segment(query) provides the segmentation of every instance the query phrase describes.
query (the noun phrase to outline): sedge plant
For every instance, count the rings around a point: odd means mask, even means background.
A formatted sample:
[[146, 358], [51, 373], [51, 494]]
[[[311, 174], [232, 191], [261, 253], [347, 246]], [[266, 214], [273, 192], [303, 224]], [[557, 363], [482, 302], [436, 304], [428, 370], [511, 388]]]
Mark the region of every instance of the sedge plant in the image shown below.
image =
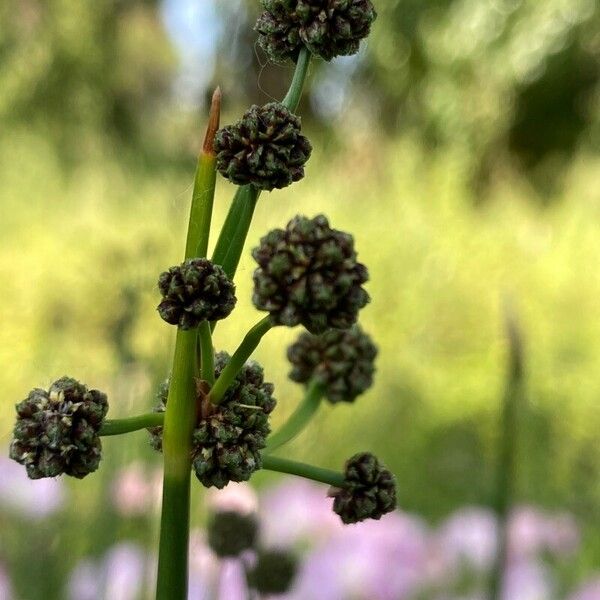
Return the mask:
[[[255, 260], [253, 304], [265, 315], [248, 331], [231, 354], [213, 349], [213, 332], [219, 320], [229, 318], [236, 304], [234, 277], [251, 225], [254, 209], [262, 193], [285, 188], [302, 178], [313, 148], [302, 132], [297, 109], [311, 60], [354, 54], [377, 16], [370, 0], [262, 0], [263, 11], [256, 24], [259, 45], [273, 61], [294, 61], [296, 69], [284, 100], [250, 108], [236, 123], [220, 128], [221, 91], [215, 90], [195, 176], [183, 262], [164, 271], [158, 278], [158, 316], [177, 329], [171, 375], [158, 392], [159, 402], [154, 412], [121, 419], [108, 419], [108, 396], [67, 376], [56, 381], [47, 389], [35, 389], [18, 405], [10, 456], [25, 467], [30, 478], [55, 477], [63, 474], [82, 479], [100, 466], [102, 438], [148, 428], [151, 446], [163, 454], [164, 473], [156, 595], [157, 600], [184, 600], [187, 594], [191, 483], [220, 489], [232, 481], [247, 481], [259, 468], [288, 473], [327, 484], [335, 512], [347, 524], [380, 517], [396, 507], [395, 477], [368, 451], [351, 456], [341, 473], [290, 460], [281, 451], [315, 416], [322, 402], [350, 403], [371, 386], [377, 348], [358, 324], [359, 311], [370, 301], [364, 286], [368, 279], [368, 268], [359, 262], [352, 235], [333, 228], [325, 216], [296, 216], [285, 226], [266, 233], [251, 253]], [[271, 434], [269, 418], [276, 405], [273, 385], [265, 381], [263, 368], [250, 358], [272, 328], [299, 326], [304, 330], [288, 351], [292, 379], [305, 387], [304, 398], [281, 429]], [[238, 187], [210, 257], [208, 252], [215, 187], [218, 173]]]

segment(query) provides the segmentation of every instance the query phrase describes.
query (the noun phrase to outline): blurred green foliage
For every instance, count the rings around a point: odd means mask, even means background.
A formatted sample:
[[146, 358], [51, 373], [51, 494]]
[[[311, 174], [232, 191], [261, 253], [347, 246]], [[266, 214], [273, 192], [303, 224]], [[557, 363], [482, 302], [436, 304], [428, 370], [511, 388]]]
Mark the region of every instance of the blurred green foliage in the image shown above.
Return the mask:
[[[371, 448], [398, 475], [401, 505], [436, 520], [461, 504], [491, 502], [506, 354], [501, 311], [502, 295], [512, 296], [524, 328], [528, 403], [522, 417], [517, 486], [518, 499], [572, 510], [585, 525], [587, 553], [582, 557], [582, 571], [600, 561], [600, 445], [600, 376], [600, 158], [594, 151], [598, 141], [599, 4], [593, 0], [386, 0], [378, 3], [380, 17], [361, 60], [345, 76], [339, 65], [316, 64], [312, 76], [312, 99], [301, 106], [315, 150], [303, 183], [260, 198], [247, 249], [269, 229], [280, 226], [297, 213], [328, 213], [334, 226], [354, 232], [360, 259], [370, 267], [372, 304], [364, 311], [363, 324], [380, 346], [376, 387], [352, 406], [324, 407], [322, 416], [292, 445], [294, 455], [337, 469], [352, 452]], [[171, 94], [177, 59], [160, 21], [157, 1], [8, 0], [0, 4], [0, 342], [0, 440], [9, 441], [14, 404], [33, 386], [43, 386], [66, 373], [109, 393], [112, 417], [151, 407], [155, 385], [167, 375], [174, 332], [155, 315], [157, 274], [181, 258], [199, 132], [199, 116], [179, 109]], [[119, 461], [151, 456], [143, 434], [105, 441], [105, 469], [75, 485], [79, 518], [53, 542], [52, 548], [73, 548], [78, 556], [99, 551], [128, 527], [106, 513], [106, 484]], [[282, 93], [290, 70], [279, 65], [251, 68], [253, 35], [246, 27], [258, 7], [245, 12], [218, 6], [226, 18], [223, 42], [238, 41], [221, 54], [215, 79], [224, 84], [227, 111]], [[302, 392], [286, 380], [285, 348], [297, 332], [276, 330], [256, 354], [277, 390], [276, 424], [290, 414]], [[217, 347], [233, 351], [244, 330], [260, 318], [250, 305], [252, 262], [247, 251], [237, 276], [239, 307], [217, 331]], [[322, 121], [316, 91], [330, 77], [348, 87], [344, 113]], [[223, 181], [218, 184], [215, 224], [221, 224], [234, 188]], [[87, 522], [104, 536], [101, 543], [81, 535]], [[135, 535], [149, 534], [145, 523]]]

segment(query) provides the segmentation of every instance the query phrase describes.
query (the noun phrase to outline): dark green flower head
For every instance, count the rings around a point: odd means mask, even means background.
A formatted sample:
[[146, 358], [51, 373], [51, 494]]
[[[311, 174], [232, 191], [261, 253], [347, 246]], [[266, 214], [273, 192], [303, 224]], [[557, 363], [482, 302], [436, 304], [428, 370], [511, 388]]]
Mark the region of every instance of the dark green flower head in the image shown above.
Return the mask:
[[316, 380], [324, 387], [327, 399], [333, 403], [342, 402], [352, 402], [372, 385], [375, 370], [374, 363], [378, 350], [369, 337], [356, 324], [352, 329], [344, 330], [332, 329], [319, 336], [305, 332], [301, 334], [295, 343], [288, 348], [287, 356], [292, 365], [289, 375], [292, 380], [301, 383], [307, 383]]
[[252, 184], [259, 189], [270, 191], [275, 188], [283, 188], [304, 177], [304, 166], [311, 154], [312, 148], [307, 138], [300, 133], [301, 120], [280, 103], [273, 102], [260, 107], [254, 104], [236, 124], [224, 127], [217, 132], [214, 143], [214, 147], [217, 158], [217, 169], [228, 180], [238, 185]]
[[[277, 402], [273, 396], [273, 385], [265, 382], [263, 369], [256, 362], [248, 361], [241, 370], [218, 406], [209, 405], [208, 414], [201, 416], [193, 433], [192, 464], [195, 473], [200, 482], [207, 487], [223, 488], [231, 481], [247, 481], [255, 470], [262, 468], [261, 450], [266, 446], [266, 437], [270, 434], [269, 417]], [[230, 358], [227, 353], [221, 352], [215, 356], [215, 377], [218, 377]], [[154, 427], [150, 429], [152, 447], [162, 449], [162, 427]], [[167, 396], [163, 387], [160, 393], [161, 405], [155, 410], [163, 412]]]
[[290, 58], [295, 61], [303, 44], [313, 54], [328, 61], [337, 56], [355, 54], [359, 49], [360, 41], [369, 35], [371, 26], [377, 15], [371, 0], [262, 0], [264, 11], [258, 19], [254, 29], [259, 33], [258, 43], [272, 60], [280, 61]]
[[297, 560], [293, 554], [287, 551], [278, 549], [272, 550], [263, 550], [258, 553], [256, 564], [248, 574], [248, 579], [249, 585], [261, 594], [283, 594], [290, 590], [297, 572]]
[[32, 479], [57, 476], [64, 473], [81, 479], [97, 469], [101, 458], [101, 442], [98, 433], [108, 409], [107, 395], [97, 390], [89, 390], [86, 386], [71, 378], [63, 377], [52, 384], [48, 391], [41, 389], [33, 389], [26, 399], [16, 405], [17, 419], [13, 433], [13, 440], [10, 447], [10, 457], [26, 467], [28, 476]]
[[157, 309], [162, 319], [185, 330], [196, 328], [203, 320], [213, 321], [227, 318], [236, 304], [235, 287], [231, 280], [220, 266], [205, 258], [186, 259], [180, 266], [171, 267], [168, 271], [162, 273], [159, 278], [158, 286], [163, 298]]
[[233, 511], [222, 511], [214, 514], [211, 519], [208, 526], [208, 543], [212, 550], [220, 557], [230, 557], [237, 556], [246, 550], [253, 548], [256, 542], [258, 531], [258, 523], [255, 517], [251, 515], [246, 515]]
[[368, 279], [368, 272], [365, 266], [357, 261], [352, 235], [332, 229], [325, 216], [321, 215], [311, 219], [299, 215], [288, 223], [285, 230], [275, 229], [261, 239], [260, 246], [253, 250], [253, 256], [259, 265], [254, 274], [253, 302], [258, 309], [269, 312], [275, 324], [280, 324], [292, 327], [302, 323], [311, 333], [320, 334], [331, 328], [347, 329], [356, 322], [359, 310], [369, 302], [369, 296], [362, 286]]
[[332, 494], [334, 498], [333, 510], [341, 517], [343, 523], [348, 524], [359, 522], [368, 519], [380, 519], [383, 515], [392, 511], [396, 508], [396, 488], [395, 479], [392, 473], [382, 465], [372, 453], [358, 453], [348, 460], [345, 467], [345, 487], [341, 489], [334, 489]]

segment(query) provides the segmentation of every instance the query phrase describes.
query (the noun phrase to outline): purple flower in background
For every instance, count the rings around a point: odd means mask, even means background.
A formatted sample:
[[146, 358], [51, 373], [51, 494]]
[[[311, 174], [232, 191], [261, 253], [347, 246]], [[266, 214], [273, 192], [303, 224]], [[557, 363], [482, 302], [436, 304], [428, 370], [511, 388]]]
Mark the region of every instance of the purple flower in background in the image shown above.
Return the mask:
[[505, 575], [502, 596], [502, 600], [552, 600], [555, 598], [554, 593], [554, 586], [552, 577], [547, 567], [537, 562], [523, 562], [509, 567]]
[[509, 530], [509, 558], [513, 561], [521, 560], [536, 556], [543, 552], [549, 552], [556, 556], [563, 556], [571, 554], [576, 550], [579, 544], [579, 532], [576, 524], [572, 518], [564, 513], [554, 516], [530, 506], [522, 506], [513, 510], [510, 517], [508, 526]]
[[371, 600], [400, 600], [411, 598], [428, 580], [428, 558], [427, 529], [420, 520], [411, 516], [396, 512], [381, 519], [346, 527], [334, 534], [331, 539], [317, 548], [305, 558], [293, 590], [286, 598], [294, 599], [337, 600], [344, 598]]
[[0, 507], [19, 513], [28, 518], [44, 518], [58, 511], [64, 503], [66, 494], [64, 484], [61, 480], [48, 478], [33, 480], [29, 479], [24, 468], [9, 458], [0, 455]]
[[230, 482], [226, 487], [220, 490], [213, 488], [208, 488], [207, 499], [208, 505], [213, 512], [226, 511], [234, 511], [243, 514], [248, 514], [255, 513], [258, 509], [258, 497], [252, 486], [247, 483]]
[[147, 553], [134, 543], [124, 542], [112, 547], [99, 562], [85, 559], [76, 566], [69, 580], [67, 597], [71, 600], [96, 600], [100, 598], [109, 598], [113, 600], [137, 600], [143, 592], [148, 572], [152, 563]]
[[208, 545], [205, 533], [197, 529], [190, 531], [189, 558], [189, 567], [188, 598], [191, 600], [212, 600], [213, 596], [212, 590], [216, 588], [218, 579], [219, 569], [219, 561]]
[[12, 588], [8, 574], [3, 566], [0, 563], [0, 600], [12, 600], [13, 596]]
[[344, 530], [344, 526], [332, 509], [332, 500], [327, 497], [327, 486], [313, 484], [307, 481], [299, 479], [289, 479], [265, 492], [260, 501], [260, 511], [261, 533], [262, 538], [267, 545], [289, 546], [299, 542], [309, 542], [313, 544], [320, 540], [324, 540]]
[[598, 577], [585, 584], [570, 596], [568, 600], [600, 600], [600, 575]]
[[160, 468], [148, 473], [147, 467], [141, 462], [133, 462], [120, 470], [113, 481], [111, 493], [112, 502], [117, 512], [126, 517], [143, 515], [159, 506], [162, 489], [162, 474]]
[[[248, 589], [243, 565], [238, 559], [226, 559], [221, 561], [217, 600], [242, 600], [248, 597]], [[196, 597], [189, 595], [189, 600], [191, 600]]]
[[434, 538], [434, 546], [442, 564], [442, 571], [445, 577], [456, 572], [459, 567], [463, 566], [479, 571], [488, 571], [492, 566], [496, 555], [497, 539], [497, 521], [492, 511], [483, 508], [473, 507], [467, 507], [456, 512], [447, 519], [440, 527]]

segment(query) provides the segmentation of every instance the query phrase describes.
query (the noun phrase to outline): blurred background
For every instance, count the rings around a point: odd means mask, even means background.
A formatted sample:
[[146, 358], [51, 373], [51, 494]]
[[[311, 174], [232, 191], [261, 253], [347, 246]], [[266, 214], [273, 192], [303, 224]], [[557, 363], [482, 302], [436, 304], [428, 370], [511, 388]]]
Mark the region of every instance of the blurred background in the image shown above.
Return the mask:
[[[600, 573], [600, 24], [598, 0], [379, 0], [373, 32], [357, 56], [313, 62], [299, 112], [315, 150], [302, 183], [261, 197], [237, 280], [239, 302], [233, 317], [217, 329], [217, 347], [233, 351], [245, 330], [260, 318], [250, 303], [252, 263], [248, 251], [268, 229], [282, 226], [296, 214], [327, 213], [334, 227], [353, 232], [361, 261], [369, 265], [371, 304], [362, 312], [362, 323], [380, 347], [376, 385], [352, 406], [327, 406], [288, 452], [295, 457], [338, 470], [355, 451], [372, 449], [398, 477], [400, 509], [429, 543], [457, 515], [480, 515], [456, 528], [469, 536], [466, 547], [482, 549], [481, 528], [492, 519], [507, 356], [502, 297], [511, 297], [524, 332], [526, 400], [519, 408], [514, 504], [570, 524], [569, 551], [552, 553], [540, 542], [528, 563], [546, 584], [523, 597], [507, 591], [505, 600], [565, 599]], [[0, 5], [0, 409], [0, 442], [6, 457], [16, 402], [66, 373], [109, 394], [113, 418], [152, 408], [156, 387], [168, 374], [174, 338], [172, 329], [155, 315], [157, 274], [181, 259], [197, 152], [202, 140], [208, 98], [218, 83], [224, 94], [223, 124], [236, 120], [249, 105], [283, 98], [293, 67], [269, 63], [256, 44], [253, 24], [260, 9], [258, 0], [4, 0]], [[103, 468], [83, 481], [28, 483], [7, 459], [0, 457], [0, 598], [135, 599], [144, 593], [138, 574], [156, 544], [158, 529], [155, 501], [160, 456], [153, 455], [144, 432], [104, 440]], [[290, 414], [303, 391], [287, 380], [285, 349], [298, 332], [274, 331], [257, 353], [279, 401], [274, 426]], [[399, 600], [435, 597], [417, 583], [383, 595], [356, 580], [322, 598]], [[101, 573], [111, 563], [133, 565], [122, 580], [138, 582], [127, 596], [125, 583], [109, 591]], [[235, 187], [219, 178], [214, 225], [222, 223]], [[436, 598], [478, 598], [467, 584], [449, 577]], [[210, 507], [196, 488], [193, 509], [195, 527], [201, 528]], [[280, 481], [261, 472], [251, 483], [261, 491]], [[314, 544], [297, 543], [300, 557], [325, 551]], [[297, 592], [297, 598], [321, 598], [314, 592]], [[572, 598], [600, 598], [597, 590]], [[550, 532], [559, 526], [544, 520]]]

